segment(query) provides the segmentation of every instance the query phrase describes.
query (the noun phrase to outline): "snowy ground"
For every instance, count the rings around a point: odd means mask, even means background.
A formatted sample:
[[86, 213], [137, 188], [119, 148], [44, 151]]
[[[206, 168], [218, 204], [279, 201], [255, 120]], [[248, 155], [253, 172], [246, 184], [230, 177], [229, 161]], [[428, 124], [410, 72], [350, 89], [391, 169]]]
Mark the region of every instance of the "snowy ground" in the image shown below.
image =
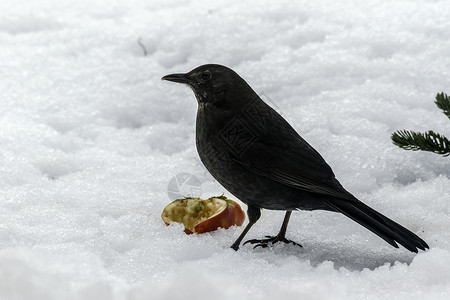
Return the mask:
[[[448, 1], [265, 1], [246, 2], [242, 1], [151, 1], [147, 0], [95, 1], [37, 1], [1, 0], [0, 11], [0, 299], [406, 299], [450, 299], [450, 159], [429, 153], [404, 151], [391, 144], [390, 135], [396, 129], [433, 130], [450, 136], [450, 122], [432, 103], [437, 92], [450, 92], [450, 6]], [[202, 181], [202, 198], [224, 193], [232, 198], [199, 164], [194, 142], [194, 123], [197, 104], [192, 92], [187, 88], [159, 80], [164, 74], [187, 71], [204, 63], [221, 63], [234, 69], [283, 114], [300, 133], [325, 157], [344, 186], [366, 203], [414, 231], [428, 242], [432, 249], [415, 255], [404, 249], [394, 249], [378, 237], [343, 216], [325, 212], [294, 212], [288, 231], [288, 237], [303, 244], [303, 249], [287, 245], [255, 250], [246, 245], [237, 253], [228, 248], [243, 228], [233, 228], [202, 235], [185, 235], [179, 226], [165, 227], [159, 215], [169, 200], [166, 186], [175, 175], [188, 171]], [[278, 232], [284, 213], [266, 210], [247, 237], [256, 238]], [[137, 42], [139, 36], [148, 53], [147, 57]]]

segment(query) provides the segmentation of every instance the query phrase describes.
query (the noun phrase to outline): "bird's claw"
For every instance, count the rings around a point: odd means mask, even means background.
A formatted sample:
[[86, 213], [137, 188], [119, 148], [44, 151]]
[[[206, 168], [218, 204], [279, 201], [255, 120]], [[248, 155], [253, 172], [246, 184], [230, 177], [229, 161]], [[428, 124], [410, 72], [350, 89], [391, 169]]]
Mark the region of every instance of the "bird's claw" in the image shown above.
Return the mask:
[[282, 242], [288, 244], [293, 243], [291, 244], [301, 247], [303, 246], [300, 244], [287, 239], [283, 236], [266, 236], [265, 235], [266, 239], [255, 239], [247, 240], [243, 245], [247, 244], [247, 243], [251, 244], [255, 244], [254, 249], [258, 248], [256, 247], [266, 248], [270, 245], [268, 244], [274, 244], [278, 242]]

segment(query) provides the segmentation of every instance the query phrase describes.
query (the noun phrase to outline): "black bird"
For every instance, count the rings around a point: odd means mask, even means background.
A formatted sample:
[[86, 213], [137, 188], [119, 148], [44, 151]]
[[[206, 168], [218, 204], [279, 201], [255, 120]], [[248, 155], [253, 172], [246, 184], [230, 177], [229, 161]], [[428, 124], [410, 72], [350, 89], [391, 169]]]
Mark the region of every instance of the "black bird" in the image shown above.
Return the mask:
[[249, 223], [231, 247], [236, 251], [247, 232], [260, 219], [261, 209], [280, 210], [287, 211], [280, 232], [276, 236], [263, 239], [246, 241], [257, 246], [266, 247], [271, 243], [280, 242], [293, 243], [285, 238], [286, 230], [292, 210], [324, 210], [342, 213], [371, 231], [396, 248], [400, 244], [412, 252], [429, 248], [426, 242], [413, 233], [360, 201], [342, 187], [332, 170], [319, 153], [302, 138], [290, 125], [287, 121], [261, 99], [253, 89], [235, 72], [227, 67], [209, 63], [184, 74], [173, 74], [165, 76], [161, 79], [186, 84], [191, 87], [198, 101], [198, 107], [196, 123], [196, 142], [197, 150], [202, 162], [215, 179], [229, 191], [248, 206]]

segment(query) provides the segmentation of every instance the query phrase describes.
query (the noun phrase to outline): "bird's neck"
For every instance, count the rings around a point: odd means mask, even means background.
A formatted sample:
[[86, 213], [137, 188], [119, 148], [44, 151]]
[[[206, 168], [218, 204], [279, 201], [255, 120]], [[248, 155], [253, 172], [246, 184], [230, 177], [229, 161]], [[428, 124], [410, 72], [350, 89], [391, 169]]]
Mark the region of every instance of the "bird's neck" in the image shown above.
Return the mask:
[[220, 124], [227, 121], [234, 116], [234, 112], [232, 110], [226, 109], [215, 104], [211, 103], [199, 103], [197, 113], [197, 129], [199, 126], [204, 127], [209, 127], [215, 124]]

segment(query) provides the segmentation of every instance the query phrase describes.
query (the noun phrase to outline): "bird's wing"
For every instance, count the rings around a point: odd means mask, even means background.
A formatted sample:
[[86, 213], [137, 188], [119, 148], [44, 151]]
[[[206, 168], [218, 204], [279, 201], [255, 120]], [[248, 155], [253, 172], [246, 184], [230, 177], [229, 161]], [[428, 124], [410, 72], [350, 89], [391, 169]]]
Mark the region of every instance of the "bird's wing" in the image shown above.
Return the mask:
[[269, 178], [280, 183], [293, 187], [315, 193], [333, 196], [339, 198], [353, 201], [357, 199], [344, 189], [335, 177], [333, 171], [318, 152], [313, 148], [301, 137], [296, 132], [283, 118], [276, 121], [284, 123], [281, 127], [276, 124], [270, 128], [284, 128], [277, 131], [269, 129], [265, 134], [255, 139], [248, 148], [237, 155], [233, 155], [233, 160], [252, 172]]

